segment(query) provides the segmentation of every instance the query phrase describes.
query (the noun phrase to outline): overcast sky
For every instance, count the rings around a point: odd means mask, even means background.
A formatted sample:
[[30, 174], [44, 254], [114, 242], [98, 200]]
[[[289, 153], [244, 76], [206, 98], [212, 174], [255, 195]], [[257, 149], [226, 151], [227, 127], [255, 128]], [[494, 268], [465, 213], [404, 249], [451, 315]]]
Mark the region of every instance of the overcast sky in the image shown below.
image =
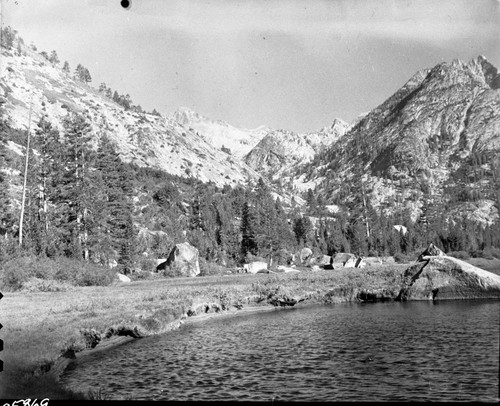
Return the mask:
[[252, 128], [262, 125], [299, 131], [312, 131], [328, 125], [337, 117], [349, 122], [362, 113], [371, 110], [396, 91], [418, 70], [455, 59], [469, 60], [481, 54], [500, 69], [500, 2], [496, 0], [179, 0], [133, 0], [130, 10], [123, 10], [119, 0], [2, 0], [2, 25], [12, 25], [28, 43], [33, 42], [40, 50], [57, 51], [61, 61], [67, 60], [73, 70], [79, 62], [89, 68], [95, 88], [103, 81], [121, 94], [129, 93], [133, 101], [149, 111], [155, 108], [163, 114], [170, 114], [180, 107], [187, 107], [213, 119], [224, 120], [236, 126]]

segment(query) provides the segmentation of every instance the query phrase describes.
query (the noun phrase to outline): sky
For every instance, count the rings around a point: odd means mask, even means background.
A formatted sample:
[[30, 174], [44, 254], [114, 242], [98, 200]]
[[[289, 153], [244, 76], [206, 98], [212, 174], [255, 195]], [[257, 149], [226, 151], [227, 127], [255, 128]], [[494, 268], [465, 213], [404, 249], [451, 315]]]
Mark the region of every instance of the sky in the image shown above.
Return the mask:
[[1, 0], [1, 26], [11, 25], [28, 44], [32, 41], [40, 51], [56, 50], [61, 61], [67, 60], [73, 70], [79, 62], [90, 70], [95, 88], [103, 82], [121, 94], [129, 93], [134, 102], [150, 112], [154, 108], [168, 116], [182, 106], [215, 120], [223, 120], [238, 127], [255, 128], [262, 125], [301, 132], [314, 131], [329, 125], [336, 117], [348, 122], [376, 107], [389, 97], [419, 70], [458, 58], [467, 61], [481, 54], [500, 69], [500, 0], [142, 0], [132, 0], [130, 9], [122, 9], [119, 0]]

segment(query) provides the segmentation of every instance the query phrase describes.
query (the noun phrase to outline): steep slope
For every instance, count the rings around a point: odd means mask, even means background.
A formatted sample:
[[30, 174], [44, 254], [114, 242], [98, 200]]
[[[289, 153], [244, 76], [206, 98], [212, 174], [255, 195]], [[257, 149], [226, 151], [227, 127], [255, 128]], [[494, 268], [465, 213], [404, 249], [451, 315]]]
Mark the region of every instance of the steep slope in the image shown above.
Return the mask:
[[347, 124], [341, 120], [335, 119], [331, 126], [324, 128], [317, 132], [301, 134], [285, 130], [276, 130], [268, 133], [245, 157], [245, 163], [254, 169], [264, 173], [273, 179], [286, 179], [289, 172], [298, 165], [311, 161], [317, 153], [324, 150], [338, 140], [345, 132]]
[[237, 128], [223, 121], [215, 121], [205, 117], [189, 109], [184, 108], [178, 110], [172, 115], [172, 119], [187, 129], [195, 132], [204, 138], [209, 144], [218, 149], [223, 150], [236, 158], [241, 159], [264, 137], [268, 134], [271, 130], [263, 126], [250, 130]]
[[104, 133], [115, 143], [122, 159], [139, 165], [161, 169], [172, 174], [187, 177], [195, 177], [203, 181], [214, 181], [217, 185], [246, 183], [248, 179], [256, 179], [258, 174], [240, 161], [210, 144], [206, 139], [171, 118], [165, 118], [125, 109], [91, 87], [75, 79], [26, 46], [21, 54], [2, 48], [0, 71], [0, 94], [6, 101], [5, 106], [8, 118], [14, 128], [26, 129], [28, 127], [30, 104], [32, 100], [32, 130], [36, 125], [44, 108], [50, 122], [59, 128], [68, 111], [74, 111], [84, 114], [92, 124], [95, 144]]
[[413, 219], [427, 215], [432, 206], [436, 210], [445, 210], [448, 215], [461, 216], [486, 224], [498, 220], [498, 198], [500, 167], [500, 94], [497, 69], [481, 56], [467, 63], [457, 60], [418, 72], [396, 93], [364, 117], [337, 143], [324, 153], [318, 155], [307, 169], [310, 181], [320, 184], [319, 189], [328, 200], [346, 202], [352, 206], [360, 203], [362, 189], [373, 208], [387, 212], [409, 210]]

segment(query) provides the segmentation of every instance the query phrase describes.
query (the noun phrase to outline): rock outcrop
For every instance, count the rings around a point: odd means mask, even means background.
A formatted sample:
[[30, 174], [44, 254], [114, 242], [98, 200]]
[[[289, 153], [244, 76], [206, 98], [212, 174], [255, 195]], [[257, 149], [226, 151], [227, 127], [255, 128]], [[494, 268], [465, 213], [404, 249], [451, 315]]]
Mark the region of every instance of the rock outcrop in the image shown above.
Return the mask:
[[445, 256], [444, 252], [437, 247], [432, 243], [430, 243], [426, 250], [420, 254], [416, 262], [420, 262], [424, 260], [423, 258], [429, 256]]
[[125, 275], [124, 275], [120, 273], [116, 273], [117, 279], [121, 282], [126, 283], [130, 283], [131, 281], [131, 279]]
[[187, 276], [194, 277], [200, 274], [200, 270], [198, 258], [199, 254], [197, 249], [186, 242], [184, 243], [176, 244], [174, 248], [171, 251], [166, 261], [157, 266], [156, 270], [158, 271], [166, 269], [168, 267], [176, 267], [182, 276]]
[[456, 258], [444, 256], [429, 256], [423, 258], [428, 262], [420, 262], [412, 266], [405, 271], [401, 290], [397, 299], [402, 301], [411, 300], [467, 299], [490, 298], [500, 299], [500, 276], [473, 266]]
[[306, 247], [307, 248], [303, 248], [300, 252], [300, 260], [303, 264], [304, 263], [309, 260], [312, 256], [313, 254], [312, 250]]
[[244, 264], [244, 266], [245, 272], [254, 274], [258, 273], [262, 271], [267, 271], [269, 265], [265, 262], [260, 261], [256, 261], [248, 264]]
[[310, 258], [308, 262], [309, 262], [309, 266], [313, 266], [316, 265], [323, 268], [332, 264], [333, 260], [331, 256], [327, 255], [321, 255], [319, 256]]
[[277, 269], [285, 273], [298, 273], [301, 271], [295, 268], [285, 266], [281, 265], [280, 265], [276, 267], [278, 268]]
[[333, 263], [341, 263], [343, 264], [352, 258], [356, 258], [357, 257], [353, 254], [349, 253], [337, 253], [333, 258]]

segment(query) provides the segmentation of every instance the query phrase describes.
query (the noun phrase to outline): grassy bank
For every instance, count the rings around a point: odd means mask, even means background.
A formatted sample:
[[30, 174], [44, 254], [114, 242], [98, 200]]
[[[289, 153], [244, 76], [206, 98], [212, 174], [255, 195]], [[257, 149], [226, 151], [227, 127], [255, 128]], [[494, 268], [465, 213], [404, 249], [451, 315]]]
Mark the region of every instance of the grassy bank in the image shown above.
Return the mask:
[[282, 306], [369, 300], [372, 294], [383, 292], [383, 296], [395, 297], [401, 286], [402, 274], [409, 266], [400, 264], [358, 269], [353, 268], [313, 272], [270, 274], [239, 274], [224, 276], [146, 280], [103, 287], [75, 287], [68, 291], [50, 292], [5, 292], [0, 304], [0, 318], [4, 326], [0, 333], [4, 343], [4, 371], [0, 376], [0, 398], [81, 398], [89, 394], [73, 394], [58, 385], [54, 375], [45, 373], [62, 353], [82, 353], [98, 344], [97, 348], [117, 336], [126, 335], [138, 337], [162, 333], [179, 326], [179, 320], [189, 320], [207, 312], [235, 311], [252, 306]]

